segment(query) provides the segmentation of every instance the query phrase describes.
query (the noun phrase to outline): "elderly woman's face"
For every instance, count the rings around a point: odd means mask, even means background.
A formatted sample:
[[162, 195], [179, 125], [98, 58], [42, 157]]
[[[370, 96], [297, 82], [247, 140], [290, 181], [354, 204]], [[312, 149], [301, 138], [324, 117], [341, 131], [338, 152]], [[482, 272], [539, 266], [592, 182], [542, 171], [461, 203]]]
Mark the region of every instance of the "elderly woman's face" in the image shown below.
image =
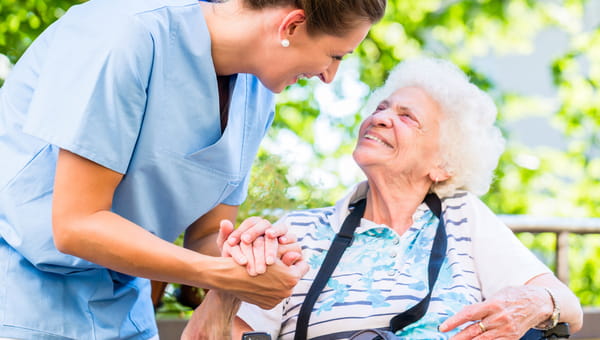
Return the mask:
[[439, 153], [439, 127], [442, 114], [438, 105], [425, 91], [417, 87], [405, 87], [399, 89], [379, 104], [375, 111], [361, 123], [357, 144], [352, 157], [368, 176], [369, 171], [384, 171], [392, 175], [406, 176], [410, 178], [428, 176], [432, 168], [438, 166], [440, 162]]

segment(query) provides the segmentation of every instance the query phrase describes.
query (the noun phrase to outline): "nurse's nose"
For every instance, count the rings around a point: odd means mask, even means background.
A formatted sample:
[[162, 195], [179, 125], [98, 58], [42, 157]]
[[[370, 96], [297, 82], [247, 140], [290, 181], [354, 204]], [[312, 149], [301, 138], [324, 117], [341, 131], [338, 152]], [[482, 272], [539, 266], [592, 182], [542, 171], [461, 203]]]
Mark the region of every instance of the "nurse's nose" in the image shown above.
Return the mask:
[[323, 82], [330, 84], [334, 79], [338, 69], [341, 61], [336, 59], [334, 59], [324, 72], [322, 74], [322, 78]]

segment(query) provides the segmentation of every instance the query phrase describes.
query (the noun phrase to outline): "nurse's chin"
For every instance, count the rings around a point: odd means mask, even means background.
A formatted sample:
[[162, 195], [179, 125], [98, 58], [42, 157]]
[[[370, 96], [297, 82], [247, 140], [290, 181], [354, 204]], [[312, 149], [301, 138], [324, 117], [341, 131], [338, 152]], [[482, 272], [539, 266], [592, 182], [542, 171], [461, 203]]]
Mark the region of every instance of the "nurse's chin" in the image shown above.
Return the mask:
[[267, 79], [261, 79], [259, 78], [262, 84], [267, 88], [274, 93], [280, 93], [284, 90], [289, 86], [296, 84], [300, 78], [299, 76], [291, 79], [280, 79], [279, 81], [275, 81]]

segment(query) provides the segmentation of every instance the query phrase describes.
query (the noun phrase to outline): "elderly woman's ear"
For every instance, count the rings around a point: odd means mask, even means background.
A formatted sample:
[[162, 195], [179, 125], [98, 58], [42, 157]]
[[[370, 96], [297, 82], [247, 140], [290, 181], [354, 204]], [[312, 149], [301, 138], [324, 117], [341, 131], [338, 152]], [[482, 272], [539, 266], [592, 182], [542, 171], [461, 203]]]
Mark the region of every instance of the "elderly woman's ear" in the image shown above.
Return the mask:
[[428, 175], [431, 181], [435, 183], [443, 182], [451, 177], [451, 174], [441, 165], [430, 171]]

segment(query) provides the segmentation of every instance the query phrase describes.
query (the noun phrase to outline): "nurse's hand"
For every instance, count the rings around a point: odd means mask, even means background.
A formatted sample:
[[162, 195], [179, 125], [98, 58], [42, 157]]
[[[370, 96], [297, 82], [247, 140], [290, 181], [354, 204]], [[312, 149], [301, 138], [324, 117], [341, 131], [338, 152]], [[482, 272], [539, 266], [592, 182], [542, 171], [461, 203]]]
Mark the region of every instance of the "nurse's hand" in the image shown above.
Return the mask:
[[222, 252], [222, 256], [232, 256], [238, 264], [246, 266], [249, 275], [254, 276], [265, 273], [267, 266], [273, 264], [278, 258], [286, 265], [291, 266], [302, 259], [301, 248], [296, 242], [296, 237], [292, 234], [287, 232], [287, 227], [282, 224], [273, 226], [266, 220], [256, 217], [252, 217], [245, 220], [238, 229], [234, 230], [233, 224], [227, 220], [222, 220], [221, 223], [217, 242]]
[[278, 258], [274, 264], [270, 265], [265, 273], [253, 277], [249, 277], [245, 268], [239, 265], [231, 258], [223, 257], [216, 258], [220, 264], [210, 271], [216, 284], [211, 288], [220, 287], [241, 300], [254, 304], [264, 309], [271, 309], [284, 299], [290, 296], [294, 287], [310, 268], [305, 261], [298, 261], [290, 266], [286, 265]]

